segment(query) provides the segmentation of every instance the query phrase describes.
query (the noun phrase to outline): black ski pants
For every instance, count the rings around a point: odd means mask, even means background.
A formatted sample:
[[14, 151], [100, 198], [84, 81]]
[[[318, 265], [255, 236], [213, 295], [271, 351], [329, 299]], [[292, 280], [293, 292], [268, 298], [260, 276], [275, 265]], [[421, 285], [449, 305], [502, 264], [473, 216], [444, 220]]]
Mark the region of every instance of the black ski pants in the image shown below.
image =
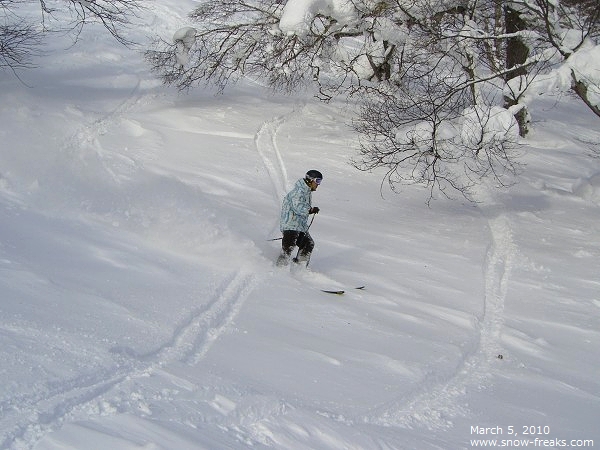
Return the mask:
[[302, 232], [294, 230], [283, 230], [282, 249], [285, 254], [289, 256], [292, 252], [293, 249], [296, 245], [300, 251], [300, 256], [308, 256], [312, 251], [314, 247], [314, 242], [312, 238], [308, 232]]

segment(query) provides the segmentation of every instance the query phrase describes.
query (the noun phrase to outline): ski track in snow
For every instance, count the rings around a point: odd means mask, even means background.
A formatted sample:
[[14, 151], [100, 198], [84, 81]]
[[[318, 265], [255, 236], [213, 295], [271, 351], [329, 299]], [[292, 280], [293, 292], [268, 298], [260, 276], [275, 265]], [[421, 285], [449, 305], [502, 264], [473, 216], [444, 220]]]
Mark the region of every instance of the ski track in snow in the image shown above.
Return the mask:
[[185, 333], [180, 333], [178, 345], [174, 348], [185, 348], [187, 341], [193, 341], [192, 351], [185, 355], [184, 361], [196, 365], [204, 358], [214, 343], [234, 322], [235, 318], [239, 313], [245, 300], [258, 284], [257, 276], [250, 270], [241, 270], [236, 273], [231, 281], [227, 281], [220, 291], [218, 298], [207, 310], [193, 320]]
[[292, 117], [294, 117], [302, 111], [305, 105], [300, 105], [288, 113], [264, 122], [255, 135], [255, 146], [261, 158], [273, 185], [273, 192], [276, 203], [279, 204], [286, 192], [289, 180], [286, 167], [280, 150], [277, 143], [277, 135], [280, 128], [285, 123]]
[[[115, 347], [110, 350], [115, 358], [115, 365], [93, 373], [37, 387], [31, 394], [20, 396], [0, 405], [3, 416], [0, 423], [4, 432], [0, 448], [34, 448], [39, 439], [70, 421], [97, 415], [113, 414], [122, 409], [123, 405], [113, 405], [116, 392], [128, 393], [135, 384], [137, 403], [143, 403], [144, 394], [139, 392], [143, 384], [135, 382], [157, 371], [168, 370], [169, 364], [178, 363], [193, 365], [200, 363], [221, 335], [232, 326], [246, 299], [258, 284], [259, 275], [251, 268], [242, 268], [230, 273], [210, 295], [200, 308], [194, 311], [177, 326], [172, 337], [154, 350], [141, 355], [129, 347]], [[128, 97], [110, 112], [82, 127], [64, 141], [63, 148], [75, 158], [83, 156], [81, 152], [91, 148], [102, 165], [116, 184], [121, 181], [119, 158], [126, 158], [122, 155], [105, 153], [97, 139], [140, 103], [148, 94], [139, 93], [139, 81]], [[255, 135], [255, 145], [273, 185], [274, 195], [278, 203], [286, 192], [288, 180], [286, 166], [276, 141], [278, 131], [283, 124], [298, 113], [298, 108], [294, 108], [291, 112], [264, 122]], [[136, 161], [126, 161], [127, 170]], [[132, 407], [126, 403], [130, 400], [121, 400], [127, 409]], [[274, 414], [281, 413], [279, 406]]]
[[171, 339], [155, 350], [140, 355], [128, 348], [122, 347], [112, 349], [113, 353], [135, 358], [140, 361], [148, 361], [153, 366], [143, 369], [163, 367], [175, 362], [180, 362], [190, 365], [196, 365], [204, 358], [212, 346], [223, 333], [232, 325], [245, 300], [257, 284], [257, 276], [250, 270], [246, 270], [242, 268], [234, 272], [221, 283], [209, 297], [209, 301], [193, 312], [177, 326]]
[[[298, 108], [294, 108], [289, 113], [279, 116], [273, 118], [264, 122], [256, 133], [254, 139], [255, 147], [259, 155], [271, 181], [273, 189], [273, 196], [275, 204], [279, 206], [287, 190], [289, 180], [285, 163], [281, 152], [277, 143], [277, 135], [280, 128], [287, 121], [297, 113]], [[271, 228], [269, 235], [273, 234], [279, 231], [279, 224], [277, 220]]]
[[[63, 424], [77, 418], [116, 413], [118, 408], [111, 407], [111, 393], [121, 390], [128, 392], [127, 386], [139, 379], [176, 362], [192, 365], [198, 364], [206, 355], [220, 336], [230, 328], [248, 296], [257, 285], [259, 276], [250, 268], [240, 267], [223, 280], [221, 284], [206, 296], [207, 301], [177, 326], [171, 339], [155, 350], [144, 354], [137, 354], [134, 350], [124, 347], [117, 347], [110, 350], [116, 360], [115, 365], [93, 373], [33, 387], [32, 393], [13, 398], [0, 404], [0, 429], [4, 430], [0, 438], [0, 448], [31, 449], [45, 435], [60, 428]], [[123, 155], [108, 155], [104, 153], [97, 139], [128, 112], [141, 103], [145, 97], [154, 95], [139, 93], [139, 81], [129, 96], [114, 109], [93, 122], [82, 127], [64, 141], [63, 148], [74, 156], [79, 156], [82, 149], [92, 147], [106, 170], [118, 184], [120, 175], [113, 170], [114, 166], [112, 159]], [[135, 396], [144, 399], [143, 395]]]
[[452, 427], [454, 417], [468, 415], [468, 405], [461, 403], [461, 398], [466, 394], [468, 389], [484, 389], [490, 382], [494, 366], [502, 356], [500, 340], [503, 323], [504, 306], [513, 260], [517, 250], [513, 241], [510, 221], [506, 215], [501, 214], [493, 218], [488, 218], [491, 240], [483, 267], [484, 275], [484, 293], [482, 317], [477, 319], [479, 334], [474, 349], [465, 355], [459, 366], [450, 377], [442, 381], [424, 381], [415, 394], [408, 398], [399, 399], [378, 408], [363, 420], [366, 422], [386, 426], [398, 426], [406, 428], [424, 427], [430, 430], [443, 430]]
[[[378, 425], [412, 428], [422, 426], [432, 430], [446, 429], [452, 426], [452, 419], [459, 415], [467, 415], [468, 407], [460, 402], [460, 398], [465, 395], [468, 388], [482, 389], [488, 384], [493, 367], [501, 353], [500, 337], [503, 321], [504, 305], [513, 257], [516, 251], [512, 238], [510, 222], [506, 215], [502, 214], [488, 219], [491, 241], [483, 267], [484, 277], [484, 293], [482, 317], [475, 319], [478, 324], [478, 336], [474, 349], [464, 356], [459, 366], [451, 376], [442, 381], [438, 381], [437, 374], [431, 374], [436, 380], [425, 380], [412, 397], [399, 399], [379, 407], [366, 418], [361, 421]], [[288, 180], [286, 168], [279, 148], [276, 141], [278, 130], [289, 118], [298, 114], [296, 110], [263, 123], [255, 138], [255, 145], [271, 178], [277, 202], [284, 196]]]
[[115, 164], [113, 158], [119, 158], [124, 165], [128, 166], [135, 165], [135, 161], [125, 155], [113, 153], [109, 155], [103, 151], [101, 144], [98, 141], [98, 137], [106, 133], [108, 129], [122, 119], [126, 113], [147, 99], [151, 99], [155, 94], [140, 92], [141, 81], [139, 78], [135, 87], [134, 87], [128, 97], [113, 109], [91, 123], [82, 127], [65, 140], [63, 147], [67, 153], [83, 159], [82, 149], [91, 148], [96, 154], [103, 167], [117, 184], [122, 181], [118, 174], [114, 169], [122, 164]]
[[[0, 404], [3, 417], [0, 422], [5, 432], [0, 448], [33, 448], [40, 438], [77, 417], [103, 414], [111, 401], [111, 393], [120, 390], [127, 392], [130, 384], [158, 370], [168, 370], [167, 365], [174, 363], [193, 365], [200, 363], [221, 335], [231, 328], [245, 301], [257, 285], [259, 276], [254, 269], [242, 267], [234, 271], [207, 296], [207, 301], [177, 326], [172, 337], [157, 349], [144, 354], [136, 354], [133, 350], [122, 347], [112, 349], [116, 364], [94, 373], [35, 388], [33, 392]], [[513, 256], [516, 252], [508, 217], [502, 214], [488, 219], [491, 241], [484, 265], [485, 294], [482, 315], [478, 322], [479, 333], [473, 350], [466, 354], [458, 368], [444, 380], [425, 380], [411, 397], [396, 399], [372, 411], [358, 421], [379, 425], [411, 428], [420, 426], [435, 430], [451, 428], [453, 417], [468, 414], [468, 407], [460, 401], [469, 388], [482, 389], [489, 383], [493, 368], [501, 351], [500, 336], [503, 323], [503, 313]], [[299, 107], [286, 114], [265, 121], [254, 136], [256, 149], [267, 171], [273, 186], [273, 194], [277, 204], [286, 192], [288, 181], [287, 169], [277, 142], [277, 132], [292, 116], [297, 116]], [[114, 180], [119, 183], [119, 174], [108, 164], [115, 155], [104, 155], [96, 138], [143, 100], [144, 94], [139, 93], [139, 82], [128, 98], [108, 114], [79, 130], [67, 142], [66, 148], [75, 152], [83, 147], [92, 147]]]
[[[178, 326], [171, 340], [155, 351], [140, 355], [126, 348], [116, 348], [111, 351], [120, 362], [113, 366], [93, 374], [46, 385], [42, 388], [36, 388], [33, 394], [11, 399], [10, 403], [0, 405], [3, 416], [1, 422], [5, 437], [0, 444], [0, 448], [33, 448], [38, 440], [48, 433], [57, 430], [64, 423], [82, 416], [88, 418], [93, 415], [100, 415], [104, 412], [119, 409], [106, 406], [111, 404], [112, 393], [119, 390], [129, 391], [128, 385], [172, 363], [179, 362], [190, 365], [196, 365], [202, 360], [220, 336], [229, 329], [247, 297], [257, 284], [257, 278], [252, 271], [242, 269], [235, 272], [209, 295], [210, 301], [201, 309], [191, 314], [183, 323]], [[140, 399], [144, 399], [145, 395], [135, 394]]]

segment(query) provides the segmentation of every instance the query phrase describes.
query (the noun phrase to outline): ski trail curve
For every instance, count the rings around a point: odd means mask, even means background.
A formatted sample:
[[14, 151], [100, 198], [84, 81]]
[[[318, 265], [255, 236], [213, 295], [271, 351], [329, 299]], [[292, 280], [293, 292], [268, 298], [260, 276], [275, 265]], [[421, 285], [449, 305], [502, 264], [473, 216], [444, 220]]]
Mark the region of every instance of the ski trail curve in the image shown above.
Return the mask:
[[484, 289], [483, 309], [481, 317], [475, 319], [477, 325], [478, 335], [475, 348], [467, 354], [452, 375], [444, 380], [433, 382], [425, 380], [415, 394], [408, 398], [398, 399], [379, 407], [365, 418], [365, 422], [388, 426], [398, 426], [407, 428], [422, 427], [432, 430], [441, 430], [451, 428], [454, 417], [467, 415], [468, 411], [467, 403], [461, 400], [469, 389], [481, 389], [488, 385], [502, 348], [500, 341], [503, 322], [504, 306], [516, 249], [512, 236], [512, 231], [509, 219], [504, 214], [488, 220], [491, 240], [483, 267], [484, 271]]
[[136, 354], [133, 350], [126, 348], [114, 348], [112, 353], [125, 355], [149, 363], [145, 370], [165, 366], [174, 362], [180, 362], [190, 365], [195, 365], [201, 361], [219, 337], [231, 326], [248, 296], [257, 285], [259, 277], [255, 272], [241, 268], [226, 277], [208, 298], [209, 300], [200, 307], [193, 311], [177, 325], [171, 338], [155, 350], [142, 354]]
[[210, 308], [192, 323], [193, 339], [192, 351], [188, 352], [183, 361], [193, 365], [198, 364], [206, 355], [218, 338], [232, 326], [246, 299], [259, 283], [257, 275], [252, 271], [241, 270], [234, 275], [233, 279], [217, 290], [218, 296], [216, 300]]
[[119, 411], [132, 407], [127, 403], [113, 406], [116, 391], [127, 392], [131, 390], [129, 386], [135, 384], [138, 392], [143, 384], [137, 382], [155, 371], [176, 362], [192, 365], [199, 363], [206, 355], [220, 336], [230, 328], [248, 296], [257, 284], [257, 275], [250, 270], [240, 269], [232, 274], [208, 296], [209, 300], [202, 309], [195, 311], [177, 327], [171, 339], [157, 350], [141, 355], [128, 348], [116, 348], [111, 350], [117, 361], [115, 365], [93, 373], [39, 387], [32, 393], [11, 400], [11, 404], [0, 405], [3, 415], [0, 421], [3, 431], [0, 437], [0, 448], [34, 448], [37, 442], [45, 435], [60, 428], [65, 422], [95, 415], [106, 415], [106, 411]]
[[286, 168], [276, 143], [277, 130], [286, 119], [282, 116], [263, 123], [255, 137], [255, 145], [258, 152], [268, 173], [273, 186], [273, 192], [275, 199], [281, 198], [288, 180]]
[[277, 144], [277, 135], [281, 126], [291, 119], [290, 118], [302, 111], [305, 104], [294, 106], [291, 112], [265, 121], [255, 135], [255, 146], [268, 173], [273, 186], [273, 191], [274, 199], [278, 204], [286, 192], [288, 181], [288, 176], [286, 166], [279, 148]]
[[[281, 126], [290, 120], [294, 115], [301, 114], [307, 103], [302, 103], [295, 106], [290, 112], [273, 118], [264, 122], [256, 133], [254, 139], [255, 147], [269, 176], [272, 185], [274, 202], [278, 207], [287, 191], [289, 179], [286, 166], [281, 152], [277, 143], [277, 135]], [[279, 231], [279, 224], [276, 220], [269, 231], [268, 236], [271, 236]]]

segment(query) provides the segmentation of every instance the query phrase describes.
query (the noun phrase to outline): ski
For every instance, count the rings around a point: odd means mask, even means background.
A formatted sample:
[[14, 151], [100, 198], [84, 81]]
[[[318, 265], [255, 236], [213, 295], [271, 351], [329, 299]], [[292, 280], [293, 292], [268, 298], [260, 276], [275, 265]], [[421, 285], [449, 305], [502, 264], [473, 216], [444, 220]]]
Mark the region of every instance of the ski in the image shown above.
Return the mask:
[[[337, 290], [321, 289], [322, 292], [332, 294], [339, 295], [343, 295], [345, 292], [345, 290]], [[354, 289], [359, 290], [364, 290], [366, 286], [362, 285], [364, 286], [359, 286], [354, 288]]]

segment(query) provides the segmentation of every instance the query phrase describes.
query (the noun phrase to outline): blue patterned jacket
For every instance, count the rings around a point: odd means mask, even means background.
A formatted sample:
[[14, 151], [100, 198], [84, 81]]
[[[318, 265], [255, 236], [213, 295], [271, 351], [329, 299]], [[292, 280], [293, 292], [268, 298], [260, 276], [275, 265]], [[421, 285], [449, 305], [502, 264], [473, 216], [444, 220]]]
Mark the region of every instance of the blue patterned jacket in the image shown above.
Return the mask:
[[306, 232], [308, 228], [308, 218], [312, 203], [312, 192], [310, 188], [303, 179], [299, 179], [295, 184], [292, 190], [286, 194], [283, 200], [280, 221], [280, 231], [293, 230], [302, 232]]

